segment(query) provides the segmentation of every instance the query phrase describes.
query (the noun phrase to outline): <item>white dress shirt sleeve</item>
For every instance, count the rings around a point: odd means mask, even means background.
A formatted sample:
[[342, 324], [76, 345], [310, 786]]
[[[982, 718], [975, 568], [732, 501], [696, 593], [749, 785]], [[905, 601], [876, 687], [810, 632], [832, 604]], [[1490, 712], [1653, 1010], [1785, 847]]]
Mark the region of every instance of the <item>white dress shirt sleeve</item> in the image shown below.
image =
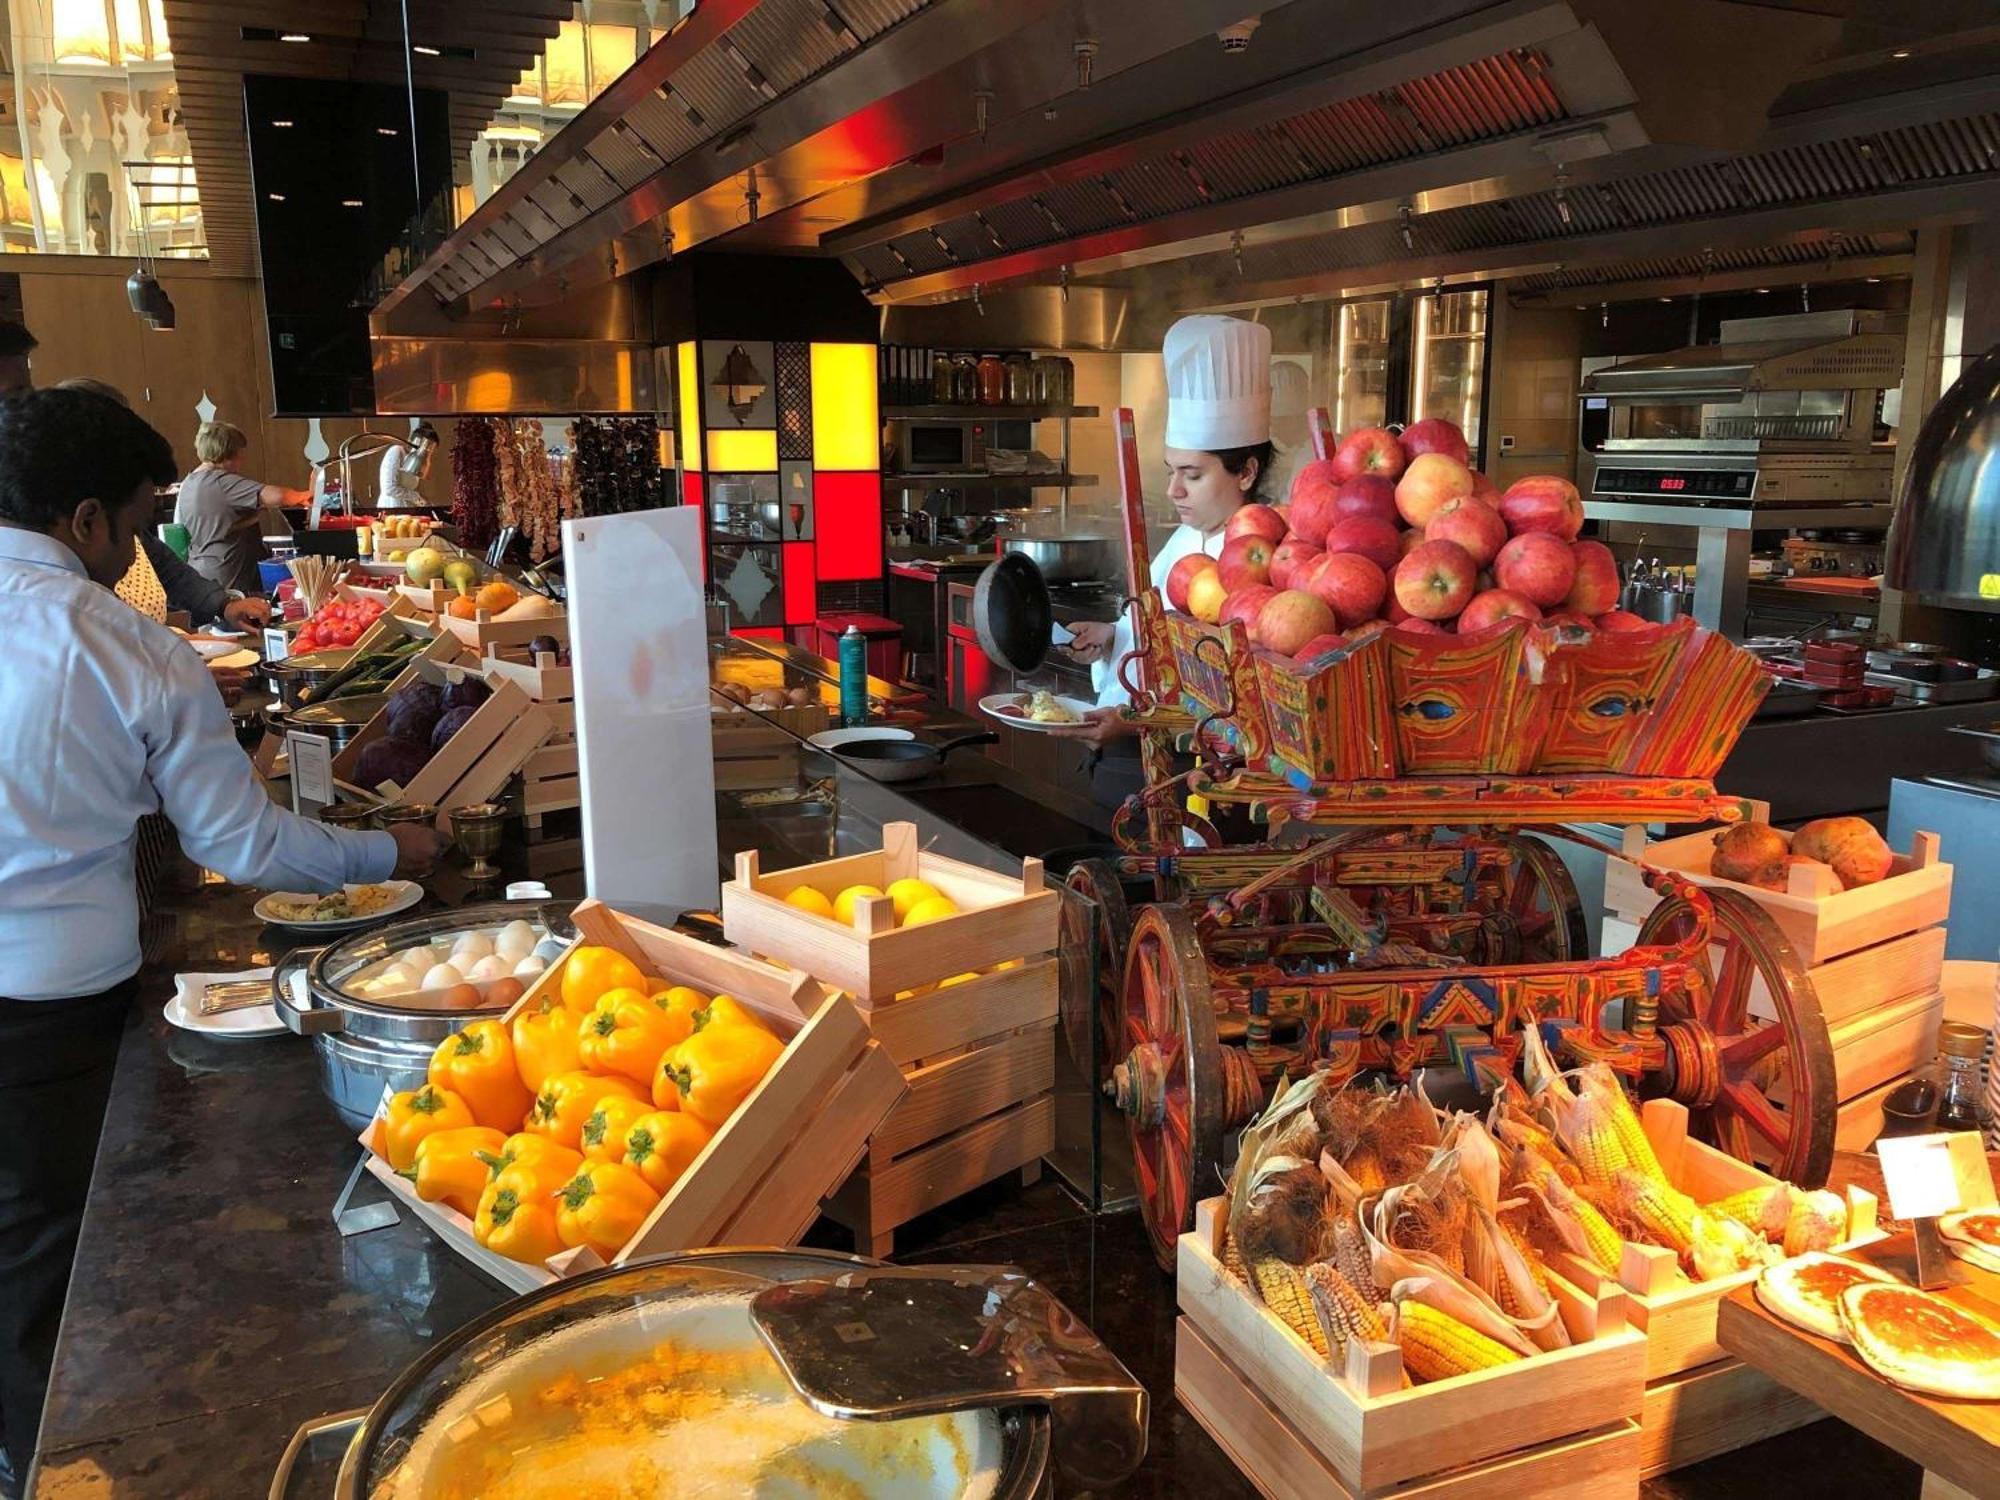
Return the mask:
[[163, 652], [167, 667], [155, 683], [156, 705], [144, 719], [148, 776], [167, 818], [176, 826], [186, 857], [236, 883], [274, 889], [331, 892], [346, 884], [385, 880], [393, 873], [397, 853], [394, 839], [385, 832], [336, 829], [299, 816], [273, 803], [235, 738], [229, 715], [201, 660], [192, 651]]

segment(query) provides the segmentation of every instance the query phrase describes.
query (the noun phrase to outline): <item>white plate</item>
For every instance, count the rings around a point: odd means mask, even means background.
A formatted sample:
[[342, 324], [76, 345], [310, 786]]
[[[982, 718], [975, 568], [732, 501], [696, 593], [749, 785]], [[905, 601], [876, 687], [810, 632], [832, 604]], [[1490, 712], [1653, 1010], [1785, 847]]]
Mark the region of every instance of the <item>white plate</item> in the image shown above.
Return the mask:
[[206, 661], [212, 662], [242, 652], [243, 648], [240, 638], [226, 639], [204, 635], [186, 635], [181, 639]]
[[324, 921], [305, 921], [280, 917], [270, 906], [273, 901], [291, 895], [307, 900], [301, 893], [273, 893], [260, 899], [253, 908], [253, 914], [266, 923], [294, 930], [327, 933], [342, 933], [367, 927], [412, 907], [422, 899], [424, 889], [416, 882], [391, 880], [383, 883], [398, 889], [386, 905], [364, 916]]
[[[208, 983], [259, 977], [251, 974], [198, 974], [176, 975], [177, 991], [164, 1008], [165, 1018], [175, 1027], [192, 1033], [230, 1039], [256, 1039], [286, 1034], [287, 1029], [271, 1003], [208, 1015], [199, 1013], [199, 993]], [[261, 976], [268, 979], [270, 971], [265, 969]]]
[[[1031, 720], [1023, 716], [1019, 717], [999, 712], [1005, 706], [1023, 704], [1032, 697], [1032, 693], [1010, 692], [989, 695], [978, 701], [980, 710], [998, 721], [1020, 730], [1042, 732], [1069, 726]], [[1084, 700], [1055, 694], [1055, 701], [1077, 715], [1080, 721], [1096, 708], [1095, 704]]]
[[859, 741], [910, 740], [915, 737], [911, 730], [893, 727], [870, 727], [863, 726], [822, 731], [809, 737], [808, 743], [816, 749], [834, 749], [847, 744]]
[[207, 664], [210, 668], [233, 669], [254, 667], [262, 658], [254, 651], [239, 648], [221, 656], [208, 659]]

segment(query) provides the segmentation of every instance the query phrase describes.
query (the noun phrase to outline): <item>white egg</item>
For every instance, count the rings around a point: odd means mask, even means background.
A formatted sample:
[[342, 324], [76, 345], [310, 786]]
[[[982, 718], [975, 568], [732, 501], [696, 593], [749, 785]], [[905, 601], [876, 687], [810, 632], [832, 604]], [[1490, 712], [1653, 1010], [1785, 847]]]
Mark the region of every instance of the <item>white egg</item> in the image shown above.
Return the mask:
[[534, 927], [524, 920], [516, 919], [503, 926], [495, 940], [495, 951], [517, 960], [533, 951], [539, 935]]
[[469, 932], [458, 938], [453, 948], [452, 962], [467, 966], [492, 954], [494, 950], [493, 940], [482, 932]]
[[542, 974], [547, 969], [547, 960], [532, 953], [518, 960], [512, 971], [513, 976], [526, 982], [531, 982]]
[[425, 973], [422, 979], [421, 988], [426, 991], [441, 990], [448, 989], [463, 982], [464, 976], [461, 970], [449, 963], [441, 963], [434, 966]]
[[[428, 946], [431, 957], [422, 963], [421, 968], [426, 969], [434, 965], [449, 962], [453, 956], [454, 947], [452, 938], [448, 937], [434, 938]], [[419, 952], [423, 950], [412, 950]]]
[[395, 987], [391, 992], [410, 989], [426, 968], [416, 968], [399, 962], [391, 964], [372, 977], [371, 983]]
[[435, 950], [427, 945], [420, 945], [406, 950], [396, 955], [395, 962], [420, 974], [426, 970], [441, 959], [442, 955], [435, 955]]
[[493, 954], [480, 959], [466, 972], [465, 979], [476, 984], [491, 982], [508, 977], [513, 970], [510, 961], [501, 955]]

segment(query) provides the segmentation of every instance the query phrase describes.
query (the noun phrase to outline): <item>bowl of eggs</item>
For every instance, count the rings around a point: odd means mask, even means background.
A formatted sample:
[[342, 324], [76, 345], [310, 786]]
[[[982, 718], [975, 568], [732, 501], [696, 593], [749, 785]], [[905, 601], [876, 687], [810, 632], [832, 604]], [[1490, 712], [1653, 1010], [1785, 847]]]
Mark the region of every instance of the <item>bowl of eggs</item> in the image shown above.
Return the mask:
[[575, 938], [566, 904], [509, 902], [475, 906], [388, 924], [316, 949], [297, 949], [277, 964], [273, 980], [279, 1014], [292, 1031], [313, 1038], [320, 1057], [321, 1085], [342, 1116], [359, 1131], [368, 1123], [385, 1087], [398, 1091], [420, 1086], [436, 1044], [474, 1019], [504, 1013]]

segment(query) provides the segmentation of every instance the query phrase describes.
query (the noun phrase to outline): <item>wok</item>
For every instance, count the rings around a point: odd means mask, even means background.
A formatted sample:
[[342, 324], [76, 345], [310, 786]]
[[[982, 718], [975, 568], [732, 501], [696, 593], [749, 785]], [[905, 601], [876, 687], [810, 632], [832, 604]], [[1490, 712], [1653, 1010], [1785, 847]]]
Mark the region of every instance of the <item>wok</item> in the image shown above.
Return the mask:
[[954, 750], [967, 745], [998, 743], [997, 731], [984, 730], [935, 745], [912, 740], [870, 740], [848, 743], [832, 749], [830, 753], [859, 767], [876, 780], [883, 782], [900, 782], [916, 780], [942, 769], [945, 756]]

